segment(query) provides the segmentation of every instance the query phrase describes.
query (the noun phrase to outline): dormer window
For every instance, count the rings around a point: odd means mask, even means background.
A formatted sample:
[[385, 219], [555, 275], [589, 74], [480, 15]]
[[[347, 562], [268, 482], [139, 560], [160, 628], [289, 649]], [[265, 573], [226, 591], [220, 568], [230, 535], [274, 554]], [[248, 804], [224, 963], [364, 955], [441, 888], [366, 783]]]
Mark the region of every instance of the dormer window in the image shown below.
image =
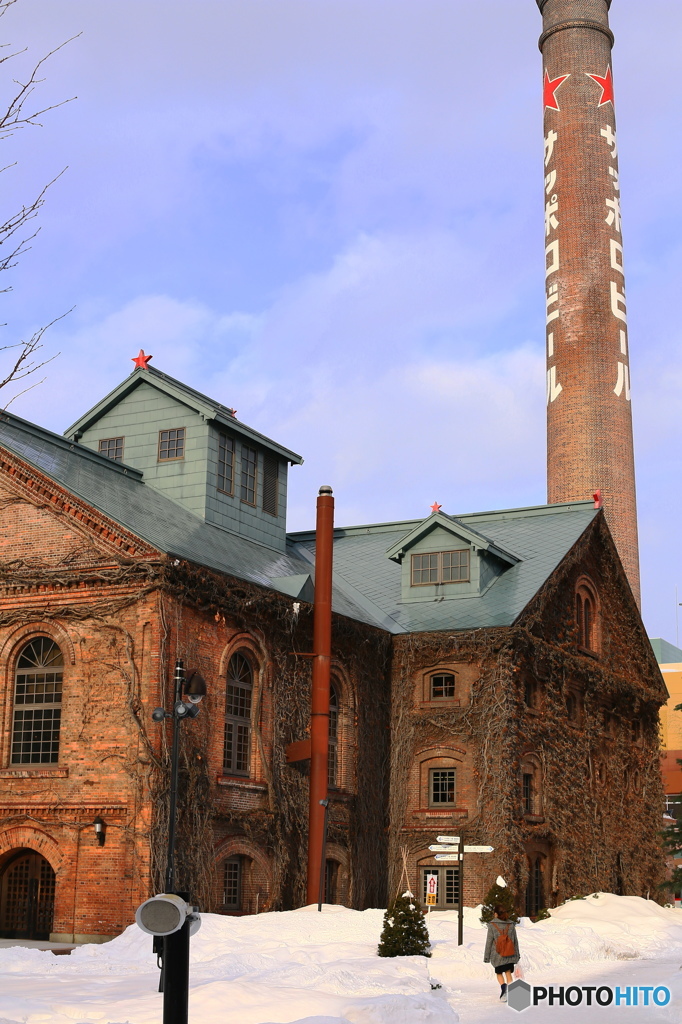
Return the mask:
[[412, 554], [411, 559], [411, 586], [417, 586], [451, 583], [469, 582], [470, 574], [469, 549], [421, 554]]
[[275, 457], [265, 453], [263, 460], [263, 474], [262, 507], [264, 511], [274, 516], [278, 516], [278, 506], [279, 496], [278, 492], [279, 460]]
[[257, 461], [258, 458], [256, 450], [246, 445], [241, 445], [241, 476], [240, 497], [243, 502], [252, 505], [256, 505], [256, 483]]
[[509, 569], [521, 560], [497, 542], [463, 522], [437, 512], [416, 524], [409, 533], [399, 537], [386, 552], [387, 557], [401, 565], [401, 600], [405, 603], [418, 603], [466, 600], [481, 596]]
[[178, 460], [184, 458], [185, 448], [185, 427], [159, 431], [159, 442], [158, 457], [159, 461]]
[[226, 434], [220, 433], [218, 439], [218, 463], [217, 484], [218, 490], [231, 495], [234, 489], [234, 440]]

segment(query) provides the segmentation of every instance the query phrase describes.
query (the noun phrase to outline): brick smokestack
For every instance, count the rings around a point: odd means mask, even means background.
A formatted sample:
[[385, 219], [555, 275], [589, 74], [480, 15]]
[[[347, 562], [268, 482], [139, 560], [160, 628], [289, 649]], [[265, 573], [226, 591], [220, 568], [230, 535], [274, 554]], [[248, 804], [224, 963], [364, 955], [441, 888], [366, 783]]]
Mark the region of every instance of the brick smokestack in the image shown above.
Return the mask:
[[605, 514], [638, 604], [640, 596], [633, 441], [630, 396], [629, 351], [623, 263], [618, 162], [611, 59], [613, 39], [607, 18], [611, 0], [537, 0], [544, 22], [539, 43], [543, 58], [547, 345], [548, 502], [561, 502], [587, 499], [600, 489]]

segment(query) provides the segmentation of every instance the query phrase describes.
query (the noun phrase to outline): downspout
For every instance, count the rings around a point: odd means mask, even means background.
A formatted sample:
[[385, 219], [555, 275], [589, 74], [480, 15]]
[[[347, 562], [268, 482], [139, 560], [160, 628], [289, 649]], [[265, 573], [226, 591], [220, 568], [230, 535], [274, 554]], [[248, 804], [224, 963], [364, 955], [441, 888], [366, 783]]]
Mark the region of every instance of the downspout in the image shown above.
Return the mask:
[[313, 642], [312, 696], [311, 709], [311, 751], [309, 797], [309, 828], [307, 886], [307, 905], [318, 903], [324, 844], [325, 804], [328, 794], [328, 756], [331, 644], [331, 620], [334, 503], [331, 486], [322, 486], [317, 501]]

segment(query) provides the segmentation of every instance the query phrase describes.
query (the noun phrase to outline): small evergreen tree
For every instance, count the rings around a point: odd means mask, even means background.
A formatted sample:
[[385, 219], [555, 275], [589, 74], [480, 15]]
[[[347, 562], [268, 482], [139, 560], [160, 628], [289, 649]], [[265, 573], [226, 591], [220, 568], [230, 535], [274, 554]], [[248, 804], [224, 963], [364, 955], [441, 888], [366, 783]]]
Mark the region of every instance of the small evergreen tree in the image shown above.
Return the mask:
[[514, 895], [506, 884], [499, 884], [504, 881], [498, 877], [498, 879], [491, 887], [486, 895], [482, 908], [481, 918], [480, 919], [483, 924], [487, 924], [493, 917], [495, 913], [495, 906], [502, 906], [506, 911], [510, 921], [519, 922], [519, 917], [515, 910], [515, 902]]
[[396, 897], [385, 913], [383, 926], [377, 955], [384, 957], [419, 955], [427, 957], [431, 956], [428, 932], [424, 915], [421, 906], [410, 890]]

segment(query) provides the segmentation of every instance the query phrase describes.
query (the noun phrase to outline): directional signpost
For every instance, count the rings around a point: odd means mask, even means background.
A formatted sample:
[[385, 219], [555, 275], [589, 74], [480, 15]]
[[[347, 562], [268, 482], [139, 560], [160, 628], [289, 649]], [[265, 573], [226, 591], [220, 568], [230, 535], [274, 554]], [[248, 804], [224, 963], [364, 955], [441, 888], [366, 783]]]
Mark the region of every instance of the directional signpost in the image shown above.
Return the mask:
[[[464, 894], [463, 881], [464, 853], [493, 853], [494, 847], [487, 845], [464, 845], [460, 836], [437, 836], [437, 843], [429, 846], [429, 850], [434, 853], [435, 859], [440, 862], [457, 862], [459, 866], [458, 926], [458, 945], [463, 945], [463, 900]], [[430, 876], [427, 885], [427, 905], [437, 904], [437, 876]], [[433, 899], [431, 897], [431, 883], [435, 883]]]

